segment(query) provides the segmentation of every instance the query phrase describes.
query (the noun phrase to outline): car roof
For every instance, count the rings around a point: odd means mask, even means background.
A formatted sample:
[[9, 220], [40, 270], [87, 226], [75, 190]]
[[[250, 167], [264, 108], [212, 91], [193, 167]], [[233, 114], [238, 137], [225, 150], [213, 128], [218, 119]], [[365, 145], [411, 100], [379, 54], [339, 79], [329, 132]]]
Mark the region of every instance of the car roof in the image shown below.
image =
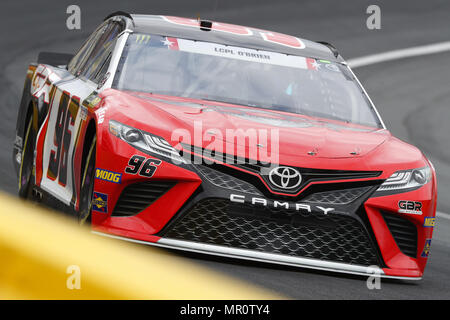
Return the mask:
[[[132, 20], [127, 22], [127, 28], [131, 31], [139, 33], [154, 34], [171, 37], [210, 42], [233, 46], [251, 48], [255, 49], [322, 59], [339, 62], [344, 62], [343, 58], [338, 54], [335, 48], [331, 45], [326, 43], [324, 44], [297, 37], [304, 45], [304, 48], [296, 48], [269, 41], [264, 40], [260, 33], [269, 31], [254, 28], [228, 24], [218, 23], [221, 25], [226, 25], [230, 27], [246, 28], [251, 31], [249, 35], [240, 35], [219, 30], [215, 26], [216, 22], [209, 28], [201, 28], [200, 19], [196, 25], [187, 25], [176, 22], [186, 20], [187, 18], [172, 17], [156, 15], [128, 14], [123, 18]], [[275, 33], [284, 37], [293, 37], [283, 34]]]

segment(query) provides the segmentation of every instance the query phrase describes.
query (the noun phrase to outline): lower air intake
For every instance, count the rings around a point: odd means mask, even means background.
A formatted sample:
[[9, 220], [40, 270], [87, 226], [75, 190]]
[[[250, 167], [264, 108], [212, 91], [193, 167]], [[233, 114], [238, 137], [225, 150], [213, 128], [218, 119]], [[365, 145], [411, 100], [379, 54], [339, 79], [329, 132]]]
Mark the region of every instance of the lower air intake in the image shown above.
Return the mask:
[[386, 212], [382, 212], [384, 218], [390, 230], [392, 235], [401, 251], [405, 254], [411, 257], [416, 258], [417, 254], [417, 229], [415, 225], [411, 222], [403, 218], [393, 214]]
[[173, 225], [166, 233], [164, 237], [259, 251], [273, 253], [369, 266], [379, 264], [378, 256], [367, 233], [358, 220], [348, 216], [332, 215], [316, 215], [297, 212], [289, 212], [285, 210], [257, 208], [238, 204], [234, 204], [222, 199], [207, 199], [198, 203], [187, 213], [177, 221]]
[[147, 182], [143, 182], [132, 184], [126, 187], [121, 194], [112, 214], [112, 216], [130, 216], [135, 215], [145, 209], [170, 189], [175, 183], [171, 182], [155, 181], [151, 181]]

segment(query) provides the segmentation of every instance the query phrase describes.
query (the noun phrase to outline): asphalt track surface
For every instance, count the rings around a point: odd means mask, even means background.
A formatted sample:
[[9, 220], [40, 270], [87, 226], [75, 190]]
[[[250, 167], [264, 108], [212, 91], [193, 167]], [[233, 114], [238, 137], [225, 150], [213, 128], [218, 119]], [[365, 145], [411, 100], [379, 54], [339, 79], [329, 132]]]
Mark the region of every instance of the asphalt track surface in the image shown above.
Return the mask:
[[[324, 40], [333, 43], [346, 59], [387, 51], [449, 40], [450, 30], [450, 2], [444, 0], [412, 1], [336, 1], [223, 1], [208, 0], [200, 1], [134, 1], [27, 1], [1, 1], [0, 8], [0, 147], [0, 189], [15, 195], [17, 185], [11, 157], [18, 106], [28, 63], [35, 60], [39, 51], [73, 52], [107, 14], [117, 10], [123, 10], [133, 13], [165, 14], [192, 17], [200, 16], [214, 20], [251, 26], [292, 34], [314, 40]], [[382, 63], [354, 70], [372, 98], [387, 126], [394, 135], [421, 148], [433, 162], [438, 172], [439, 194], [438, 211], [450, 213], [450, 124], [450, 52]], [[443, 215], [438, 218], [430, 256], [423, 280], [418, 282], [383, 280], [380, 290], [368, 290], [365, 278], [221, 258], [214, 258], [196, 254], [178, 254], [188, 259], [293, 298], [304, 299], [450, 299], [450, 219]], [[66, 25], [66, 7], [75, 2], [82, 10], [82, 30], [67, 30]], [[366, 9], [369, 4], [378, 4], [382, 11], [381, 30], [367, 30], [366, 25]]]

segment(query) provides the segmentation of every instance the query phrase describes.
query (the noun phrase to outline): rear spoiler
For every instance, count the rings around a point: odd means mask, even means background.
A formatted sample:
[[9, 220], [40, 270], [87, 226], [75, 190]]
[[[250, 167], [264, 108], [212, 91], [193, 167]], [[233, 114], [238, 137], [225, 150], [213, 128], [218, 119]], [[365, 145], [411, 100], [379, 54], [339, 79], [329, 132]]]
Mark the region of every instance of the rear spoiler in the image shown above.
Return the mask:
[[38, 56], [38, 60], [37, 63], [40, 64], [46, 64], [50, 65], [55, 66], [67, 65], [73, 57], [73, 55], [71, 54], [60, 53], [46, 52], [40, 52]]

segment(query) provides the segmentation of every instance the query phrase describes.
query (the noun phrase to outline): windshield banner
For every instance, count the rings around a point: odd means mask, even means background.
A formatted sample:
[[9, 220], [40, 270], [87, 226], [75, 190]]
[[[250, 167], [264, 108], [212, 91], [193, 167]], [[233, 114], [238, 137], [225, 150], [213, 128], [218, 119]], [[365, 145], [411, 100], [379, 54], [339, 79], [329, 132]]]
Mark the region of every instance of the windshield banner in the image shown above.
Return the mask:
[[155, 47], [165, 47], [171, 50], [176, 50], [193, 53], [202, 54], [253, 62], [282, 66], [304, 69], [308, 69], [317, 70], [310, 64], [314, 63], [315, 59], [273, 52], [259, 50], [239, 47], [229, 46], [213, 43], [158, 36], [151, 35], [146, 39], [137, 38], [137, 40], [144, 44]]

